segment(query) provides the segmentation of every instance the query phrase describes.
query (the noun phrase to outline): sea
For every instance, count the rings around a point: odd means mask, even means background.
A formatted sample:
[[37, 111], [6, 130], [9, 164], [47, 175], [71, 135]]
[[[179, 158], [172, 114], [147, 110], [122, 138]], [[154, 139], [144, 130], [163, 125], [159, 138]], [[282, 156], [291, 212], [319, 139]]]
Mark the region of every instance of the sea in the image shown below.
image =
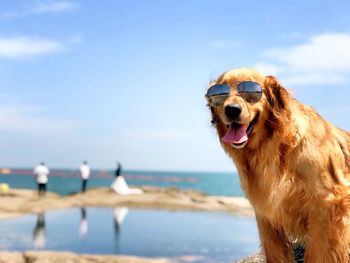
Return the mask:
[[[239, 178], [236, 172], [227, 173], [217, 172], [189, 172], [145, 171], [140, 171], [124, 170], [123, 175], [129, 185], [140, 186], [174, 187], [181, 189], [193, 189], [210, 195], [225, 196], [244, 196], [240, 187]], [[47, 190], [53, 192], [63, 195], [73, 194], [80, 191], [81, 187], [81, 180], [78, 170], [66, 169], [52, 169], [50, 172]], [[9, 169], [0, 169], [0, 183], [6, 183], [12, 188], [36, 189], [37, 187], [32, 169]], [[88, 182], [88, 188], [101, 187], [109, 187], [114, 179], [113, 171], [105, 170], [93, 170], [90, 178]]]

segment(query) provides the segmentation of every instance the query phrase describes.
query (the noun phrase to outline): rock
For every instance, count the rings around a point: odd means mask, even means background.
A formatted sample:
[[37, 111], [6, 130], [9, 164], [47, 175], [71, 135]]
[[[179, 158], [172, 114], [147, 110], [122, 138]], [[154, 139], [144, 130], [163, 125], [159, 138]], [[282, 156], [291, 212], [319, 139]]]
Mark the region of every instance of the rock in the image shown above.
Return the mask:
[[[264, 263], [266, 262], [264, 254], [261, 252], [260, 252], [238, 261], [235, 263]], [[303, 263], [304, 261], [304, 254], [305, 250], [303, 246], [296, 243], [293, 246], [294, 262], [297, 263]]]
[[25, 258], [24, 258], [22, 253], [18, 252], [0, 252], [0, 263], [26, 263]]
[[60, 196], [54, 193], [48, 192], [46, 196], [39, 198], [35, 190], [13, 189], [7, 194], [0, 195], [0, 200], [1, 204], [0, 211], [0, 218], [16, 217], [28, 213], [39, 213], [51, 210], [60, 209], [71, 207], [87, 207], [91, 206], [98, 207], [111, 207], [122, 206], [161, 209], [195, 210], [210, 211], [224, 211], [238, 213], [243, 215], [252, 216], [254, 215], [253, 209], [247, 200], [243, 198], [237, 197], [208, 196], [202, 193], [191, 190], [181, 190], [173, 188], [142, 187], [146, 194], [140, 195], [118, 195], [108, 188], [97, 188], [91, 189], [83, 193], [74, 194], [69, 196]]
[[25, 253], [13, 252], [0, 252], [0, 263], [63, 263], [61, 262], [68, 263], [170, 263], [170, 260], [165, 258], [157, 258], [153, 259], [130, 256], [118, 256], [106, 255], [108, 256], [94, 255], [77, 254], [66, 252], [34, 251], [23, 252]]

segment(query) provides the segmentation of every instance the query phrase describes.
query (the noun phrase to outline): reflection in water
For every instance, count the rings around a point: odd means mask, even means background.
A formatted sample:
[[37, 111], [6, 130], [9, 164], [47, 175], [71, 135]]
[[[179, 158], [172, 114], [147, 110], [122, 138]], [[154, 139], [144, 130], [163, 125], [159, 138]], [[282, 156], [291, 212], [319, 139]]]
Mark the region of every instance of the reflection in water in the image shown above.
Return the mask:
[[114, 223], [115, 233], [116, 237], [118, 237], [120, 233], [120, 228], [122, 223], [127, 215], [129, 210], [128, 209], [127, 207], [118, 207], [116, 208], [115, 208], [113, 213], [114, 217]]
[[[86, 208], [86, 210], [79, 208], [72, 208], [47, 212], [43, 214], [28, 215], [16, 218], [0, 220], [0, 251], [27, 251], [35, 248], [48, 250], [69, 251], [77, 253], [106, 254], [124, 254], [151, 257], [168, 257], [173, 258], [185, 255], [196, 255], [214, 259], [206, 262], [231, 262], [254, 252], [259, 249], [259, 239], [254, 218], [240, 217], [225, 213], [137, 209], [128, 209], [124, 207], [112, 208]], [[81, 239], [79, 233], [87, 235]], [[89, 228], [87, 233], [87, 224]]]
[[87, 208], [83, 207], [81, 209], [81, 217], [79, 229], [79, 235], [81, 238], [87, 235], [88, 231], [88, 225], [86, 209]]
[[45, 214], [43, 213], [39, 213], [37, 216], [37, 221], [35, 227], [33, 231], [33, 244], [35, 249], [41, 249], [45, 248], [46, 237], [45, 234]]
[[114, 221], [113, 219], [114, 224], [115, 236], [115, 247], [114, 252], [118, 254], [120, 253], [119, 248], [119, 244], [120, 240], [119, 239], [120, 235], [121, 225], [123, 222], [129, 211], [127, 207], [118, 207], [114, 209], [113, 213]]

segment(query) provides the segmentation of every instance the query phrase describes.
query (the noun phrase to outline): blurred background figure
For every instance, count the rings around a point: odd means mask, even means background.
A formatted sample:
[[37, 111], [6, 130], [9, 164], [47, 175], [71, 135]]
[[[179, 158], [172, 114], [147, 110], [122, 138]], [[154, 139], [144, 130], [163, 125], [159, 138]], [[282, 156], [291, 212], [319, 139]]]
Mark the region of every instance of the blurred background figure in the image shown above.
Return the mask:
[[120, 233], [120, 228], [122, 223], [127, 215], [129, 211], [127, 207], [119, 207], [115, 208], [113, 213], [114, 217], [114, 224], [115, 232], [115, 236], [118, 237]]
[[115, 173], [116, 178], [115, 179], [111, 185], [111, 187], [117, 194], [124, 195], [134, 195], [143, 194], [143, 190], [138, 188], [129, 188], [129, 187], [124, 178], [121, 174], [121, 166], [119, 162], [118, 161]]
[[90, 168], [87, 161], [84, 161], [82, 165], [80, 166], [80, 170], [82, 182], [82, 185], [81, 192], [85, 192], [87, 184], [87, 182], [90, 176]]
[[120, 162], [117, 162], [117, 164], [115, 172], [115, 176], [118, 177], [121, 173], [122, 166], [121, 166]]
[[46, 186], [48, 182], [48, 177], [49, 173], [50, 173], [48, 168], [43, 161], [40, 164], [35, 167], [33, 172], [36, 176], [36, 180], [38, 187], [38, 192], [39, 196], [42, 196], [46, 194], [46, 190], [47, 190]]
[[33, 231], [33, 244], [35, 249], [43, 249], [45, 246], [46, 241], [45, 232], [45, 214], [43, 213], [39, 213], [37, 216], [37, 221], [35, 227]]
[[87, 208], [83, 207], [81, 209], [81, 217], [79, 229], [79, 236], [82, 237], [86, 236], [88, 231], [88, 225], [86, 209]]

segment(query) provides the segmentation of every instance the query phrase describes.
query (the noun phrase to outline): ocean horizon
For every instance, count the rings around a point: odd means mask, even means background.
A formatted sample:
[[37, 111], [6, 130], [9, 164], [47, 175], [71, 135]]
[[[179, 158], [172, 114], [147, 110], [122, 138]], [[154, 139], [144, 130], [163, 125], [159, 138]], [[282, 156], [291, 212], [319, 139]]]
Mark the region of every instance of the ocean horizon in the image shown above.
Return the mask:
[[[243, 192], [240, 187], [238, 172], [192, 172], [158, 171], [124, 170], [123, 175], [129, 185], [142, 186], [171, 187], [175, 187], [181, 189], [191, 189], [199, 191], [209, 195], [230, 196], [244, 196]], [[80, 175], [78, 169], [51, 169], [50, 172], [48, 186], [48, 191], [54, 192], [63, 195], [73, 194], [80, 191], [81, 187]], [[36, 189], [37, 187], [33, 173], [33, 169], [27, 168], [4, 168], [0, 170], [0, 183], [7, 183], [11, 188]], [[113, 170], [92, 170], [91, 176], [88, 182], [88, 188], [101, 187], [109, 187], [114, 179]]]

